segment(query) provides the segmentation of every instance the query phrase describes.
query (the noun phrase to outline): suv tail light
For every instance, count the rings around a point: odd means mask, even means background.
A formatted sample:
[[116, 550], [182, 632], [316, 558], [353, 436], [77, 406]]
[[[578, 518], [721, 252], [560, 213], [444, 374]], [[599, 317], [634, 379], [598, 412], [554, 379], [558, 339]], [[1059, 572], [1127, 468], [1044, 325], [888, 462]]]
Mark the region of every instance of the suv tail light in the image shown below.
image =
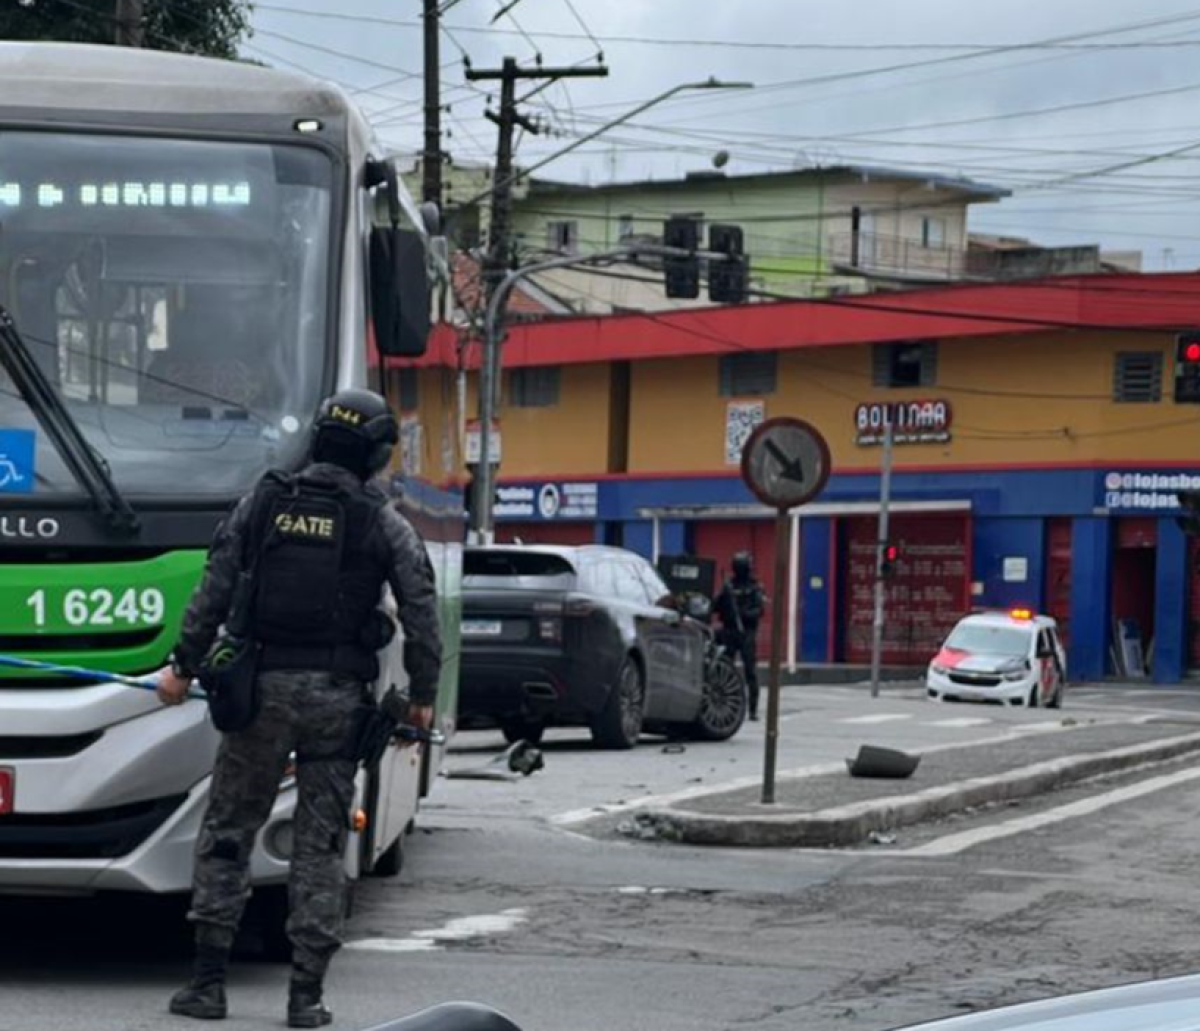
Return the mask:
[[566, 600], [563, 607], [563, 614], [569, 617], [586, 617], [591, 615], [596, 611], [596, 607], [591, 600], [585, 597], [573, 597]]

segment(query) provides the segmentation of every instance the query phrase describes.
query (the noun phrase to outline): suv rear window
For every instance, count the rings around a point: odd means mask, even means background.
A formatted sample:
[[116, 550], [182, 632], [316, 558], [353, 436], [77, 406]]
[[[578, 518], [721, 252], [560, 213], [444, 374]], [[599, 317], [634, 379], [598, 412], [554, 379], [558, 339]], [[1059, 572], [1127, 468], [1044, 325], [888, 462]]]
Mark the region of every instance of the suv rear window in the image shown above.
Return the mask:
[[543, 552], [514, 550], [469, 551], [464, 554], [464, 587], [483, 587], [498, 589], [572, 590], [575, 585], [576, 572], [574, 566], [561, 555]]

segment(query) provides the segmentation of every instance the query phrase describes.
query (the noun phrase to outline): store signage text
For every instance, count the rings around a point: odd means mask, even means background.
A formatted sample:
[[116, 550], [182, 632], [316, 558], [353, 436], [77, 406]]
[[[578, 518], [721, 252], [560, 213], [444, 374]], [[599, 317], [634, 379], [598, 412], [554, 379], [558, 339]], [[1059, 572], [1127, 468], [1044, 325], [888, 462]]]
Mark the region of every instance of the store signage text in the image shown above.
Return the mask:
[[1179, 510], [1176, 492], [1186, 490], [1200, 490], [1200, 473], [1134, 473], [1110, 471], [1103, 476], [1103, 507], [1110, 510], [1134, 510], [1138, 511]]
[[950, 428], [953, 413], [949, 401], [928, 399], [902, 402], [876, 402], [860, 404], [855, 411], [856, 443], [862, 447], [883, 444], [886, 427], [890, 424], [893, 429], [893, 443], [900, 444], [944, 443], [951, 439]]
[[499, 518], [556, 520], [561, 519], [595, 519], [598, 515], [598, 483], [545, 483], [529, 485], [499, 486], [496, 492], [495, 516]]

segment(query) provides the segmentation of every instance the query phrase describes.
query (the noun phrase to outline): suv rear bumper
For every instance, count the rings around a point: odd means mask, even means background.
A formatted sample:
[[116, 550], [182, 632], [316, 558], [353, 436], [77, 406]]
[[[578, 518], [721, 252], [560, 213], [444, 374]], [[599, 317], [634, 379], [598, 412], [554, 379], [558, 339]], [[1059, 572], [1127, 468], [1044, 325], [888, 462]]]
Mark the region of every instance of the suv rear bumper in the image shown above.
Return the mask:
[[516, 717], [567, 720], [582, 719], [601, 708], [608, 691], [602, 671], [593, 664], [588, 668], [557, 649], [507, 649], [464, 649], [462, 654], [459, 705], [460, 723], [476, 718], [500, 719]]

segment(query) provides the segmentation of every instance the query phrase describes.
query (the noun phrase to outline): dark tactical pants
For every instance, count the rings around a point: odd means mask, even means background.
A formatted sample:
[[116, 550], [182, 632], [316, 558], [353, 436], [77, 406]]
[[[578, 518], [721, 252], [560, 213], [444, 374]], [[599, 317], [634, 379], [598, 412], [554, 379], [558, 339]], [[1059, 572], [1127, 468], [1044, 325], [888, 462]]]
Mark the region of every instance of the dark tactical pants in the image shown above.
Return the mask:
[[289, 884], [289, 917], [286, 930], [293, 945], [296, 969], [320, 979], [340, 942], [344, 911], [343, 850], [349, 826], [356, 763], [341, 756], [353, 732], [355, 713], [365, 694], [360, 680], [315, 671], [265, 672], [260, 678], [262, 708], [254, 724], [243, 731], [223, 735], [214, 770], [210, 799], [198, 839], [191, 913], [199, 941], [223, 945], [231, 944], [250, 891], [249, 861], [256, 835], [270, 814], [289, 755], [295, 751], [298, 796]]
[[735, 662], [740, 658], [748, 690], [750, 715], [756, 716], [758, 711], [759, 687], [757, 676], [757, 649], [755, 633], [738, 634], [731, 635], [725, 649]]

